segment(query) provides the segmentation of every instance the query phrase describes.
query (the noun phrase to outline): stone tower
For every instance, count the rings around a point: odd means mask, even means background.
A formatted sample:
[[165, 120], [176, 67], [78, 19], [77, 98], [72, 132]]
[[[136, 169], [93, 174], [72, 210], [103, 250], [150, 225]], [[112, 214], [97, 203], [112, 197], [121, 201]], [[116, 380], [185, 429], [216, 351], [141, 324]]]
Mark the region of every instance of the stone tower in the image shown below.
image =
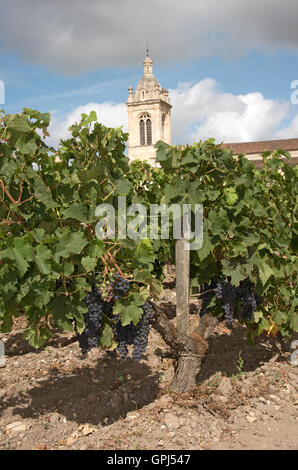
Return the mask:
[[156, 165], [156, 153], [154, 145], [157, 141], [161, 140], [171, 145], [171, 122], [170, 118], [172, 106], [169, 101], [168, 90], [162, 87], [158, 81], [154, 76], [152, 70], [152, 61], [148, 54], [147, 49], [147, 55], [144, 61], [144, 75], [138, 84], [134, 93], [131, 85], [128, 89], [129, 93], [127, 102], [128, 112], [128, 131], [129, 135], [128, 150], [128, 156], [130, 160], [138, 159], [141, 160], [147, 160], [151, 165]]

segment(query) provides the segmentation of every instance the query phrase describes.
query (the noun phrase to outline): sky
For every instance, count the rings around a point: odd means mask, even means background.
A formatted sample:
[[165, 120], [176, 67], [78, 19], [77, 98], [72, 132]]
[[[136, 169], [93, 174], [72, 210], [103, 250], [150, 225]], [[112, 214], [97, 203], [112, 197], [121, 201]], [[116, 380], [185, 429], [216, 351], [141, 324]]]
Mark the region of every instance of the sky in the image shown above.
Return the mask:
[[296, 0], [207, 0], [186, 0], [182, 2], [174, 0], [108, 0], [0, 0], [0, 107], [8, 113], [20, 113], [25, 106], [52, 114], [48, 144], [57, 146], [60, 139], [69, 136], [68, 126], [79, 121], [81, 113], [96, 110], [99, 122], [111, 127], [122, 127], [127, 133], [127, 111], [126, 104], [129, 84], [135, 89], [143, 74], [143, 62], [148, 41], [150, 57], [153, 61], [153, 72], [163, 88], [167, 86], [172, 107], [172, 144], [189, 144], [212, 137], [218, 142], [240, 142], [273, 139], [298, 138], [298, 5]]

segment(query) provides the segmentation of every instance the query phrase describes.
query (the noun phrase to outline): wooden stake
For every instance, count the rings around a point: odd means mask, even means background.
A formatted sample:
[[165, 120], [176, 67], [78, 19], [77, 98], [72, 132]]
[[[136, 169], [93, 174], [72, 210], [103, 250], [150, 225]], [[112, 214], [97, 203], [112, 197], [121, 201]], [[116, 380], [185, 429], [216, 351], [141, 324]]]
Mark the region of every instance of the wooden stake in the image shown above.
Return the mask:
[[189, 273], [190, 251], [185, 249], [188, 242], [184, 238], [180, 238], [182, 239], [176, 241], [176, 303], [176, 310], [177, 328], [180, 334], [187, 336], [189, 336]]

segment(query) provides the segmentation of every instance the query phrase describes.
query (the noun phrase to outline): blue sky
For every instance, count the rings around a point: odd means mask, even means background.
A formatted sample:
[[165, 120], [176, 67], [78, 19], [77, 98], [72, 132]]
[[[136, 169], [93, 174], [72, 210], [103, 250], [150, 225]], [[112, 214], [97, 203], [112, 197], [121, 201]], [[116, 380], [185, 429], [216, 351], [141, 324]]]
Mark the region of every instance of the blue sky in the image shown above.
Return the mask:
[[105, 3], [94, 0], [87, 2], [80, 0], [11, 0], [7, 2], [0, 0], [0, 79], [5, 83], [5, 103], [2, 107], [9, 113], [21, 112], [23, 107], [32, 107], [44, 112], [52, 111], [51, 143], [57, 144], [59, 138], [67, 135], [67, 127], [84, 112], [95, 108], [100, 120], [107, 125], [120, 126], [127, 130], [126, 104], [128, 85], [135, 87], [142, 76], [147, 40], [153, 64], [153, 72], [163, 87], [169, 88], [172, 106], [172, 127], [173, 143], [190, 143], [201, 138], [215, 137], [219, 141], [232, 142], [298, 137], [298, 105], [291, 103], [291, 82], [298, 79], [298, 8], [293, 0], [276, 1], [272, 0], [250, 1], [188, 0], [182, 5], [172, 0], [152, 0], [150, 5], [142, 0], [112, 1]]

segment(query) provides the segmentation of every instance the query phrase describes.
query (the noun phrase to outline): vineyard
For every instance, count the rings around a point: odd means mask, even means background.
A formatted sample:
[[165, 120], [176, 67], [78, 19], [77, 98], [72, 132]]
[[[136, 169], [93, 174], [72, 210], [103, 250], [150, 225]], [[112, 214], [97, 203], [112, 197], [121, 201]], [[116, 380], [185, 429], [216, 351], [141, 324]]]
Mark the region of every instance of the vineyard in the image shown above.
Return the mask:
[[[61, 141], [57, 149], [45, 145], [51, 115], [25, 108], [21, 115], [0, 115], [0, 337], [10, 334], [19, 320], [23, 326], [23, 338], [32, 350], [41, 351], [62, 332], [78, 341], [80, 359], [89, 364], [94, 354], [99, 354], [111, 364], [138, 371], [145, 367], [151, 336], [165, 346], [172, 360], [173, 374], [168, 378], [167, 391], [177, 396], [196, 390], [201, 368], [208, 362], [209, 342], [220, 332], [236, 330], [245, 333], [247, 347], [253, 349], [264, 336], [281, 348], [298, 332], [297, 298], [298, 200], [297, 168], [289, 165], [290, 154], [283, 150], [263, 153], [263, 166], [258, 170], [243, 154], [234, 159], [231, 152], [215, 144], [213, 139], [187, 146], [170, 146], [161, 141], [156, 144], [158, 169], [138, 160], [130, 164], [124, 152], [128, 136], [119, 129], [108, 128], [99, 123], [94, 112], [71, 127], [71, 137]], [[169, 220], [169, 238], [162, 237], [163, 226], [162, 218], [155, 237], [150, 237], [150, 216], [139, 222], [131, 211], [124, 215], [126, 227], [133, 227], [136, 237], [123, 236], [123, 200], [127, 205], [145, 208], [187, 205], [194, 216], [198, 205], [203, 208], [202, 246], [186, 251], [185, 239], [175, 240], [171, 234], [177, 221], [174, 215]], [[169, 268], [176, 266], [172, 289], [177, 293], [174, 303], [174, 315], [170, 316], [162, 301], [167, 291]], [[101, 222], [98, 209], [102, 206], [112, 208], [117, 223], [112, 236], [108, 236], [109, 227]], [[98, 237], [97, 232], [100, 222], [106, 233], [105, 237]]]

